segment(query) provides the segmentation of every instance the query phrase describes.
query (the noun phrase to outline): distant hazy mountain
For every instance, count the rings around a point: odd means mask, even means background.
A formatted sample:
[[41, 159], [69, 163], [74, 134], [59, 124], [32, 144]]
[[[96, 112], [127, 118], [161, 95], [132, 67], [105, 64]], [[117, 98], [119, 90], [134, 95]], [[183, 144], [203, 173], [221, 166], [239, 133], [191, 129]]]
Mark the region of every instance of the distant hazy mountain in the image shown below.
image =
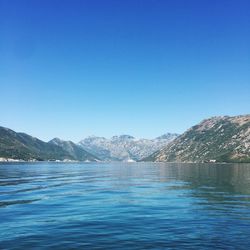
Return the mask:
[[179, 135], [175, 134], [168, 133], [152, 140], [148, 139], [137, 139], [132, 136], [128, 135], [113, 136], [111, 139], [109, 139], [102, 137], [98, 137], [94, 136], [88, 137], [78, 143], [86, 150], [92, 153], [98, 157], [103, 160], [112, 160], [119, 161], [138, 160], [143, 158], [147, 156], [167, 145], [171, 141]]
[[74, 150], [64, 147], [61, 145], [53, 143], [47, 143], [40, 140], [24, 133], [18, 133], [14, 131], [4, 127], [0, 127], [0, 158], [6, 158], [26, 160], [66, 160], [64, 159], [71, 160], [98, 160], [93, 155], [89, 154], [77, 145], [71, 145]]
[[49, 143], [60, 147], [69, 154], [72, 158], [80, 161], [84, 161], [88, 160], [89, 161], [94, 161], [99, 160], [97, 157], [91, 154], [86, 151], [80, 146], [76, 144], [71, 141], [64, 141], [58, 138], [55, 138], [50, 141], [49, 142]]
[[250, 162], [250, 115], [244, 115], [232, 117], [227, 116], [215, 117], [210, 118], [203, 121], [199, 124], [192, 127], [161, 150], [142, 160], [149, 161], [185, 162], [207, 162], [211, 161], [226, 162]]

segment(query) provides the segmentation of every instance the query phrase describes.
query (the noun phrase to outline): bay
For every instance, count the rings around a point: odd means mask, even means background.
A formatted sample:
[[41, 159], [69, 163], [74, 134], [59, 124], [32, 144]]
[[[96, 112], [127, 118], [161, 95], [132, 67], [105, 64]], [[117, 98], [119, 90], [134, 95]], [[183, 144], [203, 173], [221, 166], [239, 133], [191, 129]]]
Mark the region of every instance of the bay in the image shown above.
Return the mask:
[[19, 163], [7, 164], [0, 163], [0, 249], [150, 249], [249, 249], [250, 243], [250, 164], [185, 164], [163, 163]]

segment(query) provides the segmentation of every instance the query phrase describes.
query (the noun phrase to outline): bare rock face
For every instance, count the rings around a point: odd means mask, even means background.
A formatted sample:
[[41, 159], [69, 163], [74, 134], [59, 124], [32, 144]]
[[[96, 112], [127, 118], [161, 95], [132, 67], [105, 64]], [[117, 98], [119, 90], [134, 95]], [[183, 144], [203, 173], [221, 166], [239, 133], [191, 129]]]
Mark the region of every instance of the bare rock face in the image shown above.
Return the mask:
[[148, 156], [167, 145], [167, 144], [178, 136], [177, 134], [168, 133], [164, 135], [151, 140], [149, 139], [137, 139], [132, 136], [128, 135], [113, 136], [109, 139], [102, 137], [96, 137], [94, 136], [88, 137], [83, 140], [79, 142], [83, 149], [97, 156], [101, 159], [111, 161], [109, 160], [116, 161], [132, 161], [130, 160], [136, 161]]
[[205, 120], [198, 124], [192, 127], [161, 150], [142, 160], [149, 161], [183, 162], [250, 162], [250, 115], [243, 115], [241, 116], [236, 116], [232, 117], [226, 116], [213, 117]]

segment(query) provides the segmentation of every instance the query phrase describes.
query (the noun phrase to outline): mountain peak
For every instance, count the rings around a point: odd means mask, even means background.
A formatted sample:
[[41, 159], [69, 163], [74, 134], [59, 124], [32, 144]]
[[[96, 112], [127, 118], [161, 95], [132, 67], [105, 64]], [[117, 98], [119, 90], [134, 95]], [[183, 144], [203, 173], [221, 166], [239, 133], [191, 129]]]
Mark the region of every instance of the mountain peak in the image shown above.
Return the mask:
[[55, 138], [48, 142], [43, 141], [24, 133], [18, 133], [12, 130], [5, 128], [0, 127], [0, 157], [5, 158], [17, 159], [22, 160], [73, 160], [86, 161], [84, 160], [92, 161], [96, 161], [100, 159], [87, 152], [79, 146], [70, 141], [64, 141], [58, 138]]
[[49, 143], [55, 143], [53, 144], [61, 143], [64, 141], [57, 137], [54, 138], [49, 141]]
[[100, 159], [107, 160], [123, 161], [129, 159], [134, 160], [138, 160], [143, 158], [149, 155], [165, 146], [172, 140], [177, 136], [170, 136], [170, 133], [168, 138], [160, 140], [161, 139], [152, 139], [154, 140], [146, 139], [136, 139], [133, 136], [124, 134], [125, 135], [117, 135], [110, 138], [111, 139], [96, 137], [86, 138], [78, 143], [86, 150], [92, 153], [100, 158]]

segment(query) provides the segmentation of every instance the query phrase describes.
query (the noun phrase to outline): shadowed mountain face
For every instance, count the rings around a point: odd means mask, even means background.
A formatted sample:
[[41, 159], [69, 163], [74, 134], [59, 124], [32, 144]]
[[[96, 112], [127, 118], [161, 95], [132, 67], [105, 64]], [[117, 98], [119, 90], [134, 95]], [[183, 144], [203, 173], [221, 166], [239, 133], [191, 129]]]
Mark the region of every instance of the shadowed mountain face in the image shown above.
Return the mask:
[[83, 148], [76, 144], [71, 141], [65, 141], [61, 140], [58, 138], [54, 138], [53, 140], [49, 141], [49, 143], [60, 147], [67, 152], [75, 159], [79, 160], [80, 161], [95, 161], [99, 160], [97, 157], [89, 153], [83, 149]]
[[113, 137], [109, 139], [102, 137], [97, 137], [93, 136], [85, 138], [84, 140], [80, 141], [79, 145], [84, 149], [92, 153], [100, 158], [100, 159], [105, 160], [126, 161], [133, 160], [137, 161], [149, 155], [165, 146], [179, 135], [175, 134], [168, 133], [164, 135], [151, 140], [149, 139], [137, 139], [132, 136], [128, 135], [113, 136]]
[[149, 161], [183, 162], [202, 162], [206, 161], [229, 162], [250, 162], [250, 115], [230, 117], [229, 116], [215, 117], [202, 121], [200, 124], [192, 127], [161, 150], [142, 160]]
[[8, 158], [26, 160], [66, 160], [64, 159], [71, 160], [97, 160], [97, 158], [83, 150], [83, 149], [76, 145], [69, 143], [74, 150], [73, 151], [68, 148], [64, 147], [61, 145], [49, 142], [49, 143], [40, 140], [24, 133], [18, 133], [14, 131], [7, 128], [0, 127], [0, 158]]

